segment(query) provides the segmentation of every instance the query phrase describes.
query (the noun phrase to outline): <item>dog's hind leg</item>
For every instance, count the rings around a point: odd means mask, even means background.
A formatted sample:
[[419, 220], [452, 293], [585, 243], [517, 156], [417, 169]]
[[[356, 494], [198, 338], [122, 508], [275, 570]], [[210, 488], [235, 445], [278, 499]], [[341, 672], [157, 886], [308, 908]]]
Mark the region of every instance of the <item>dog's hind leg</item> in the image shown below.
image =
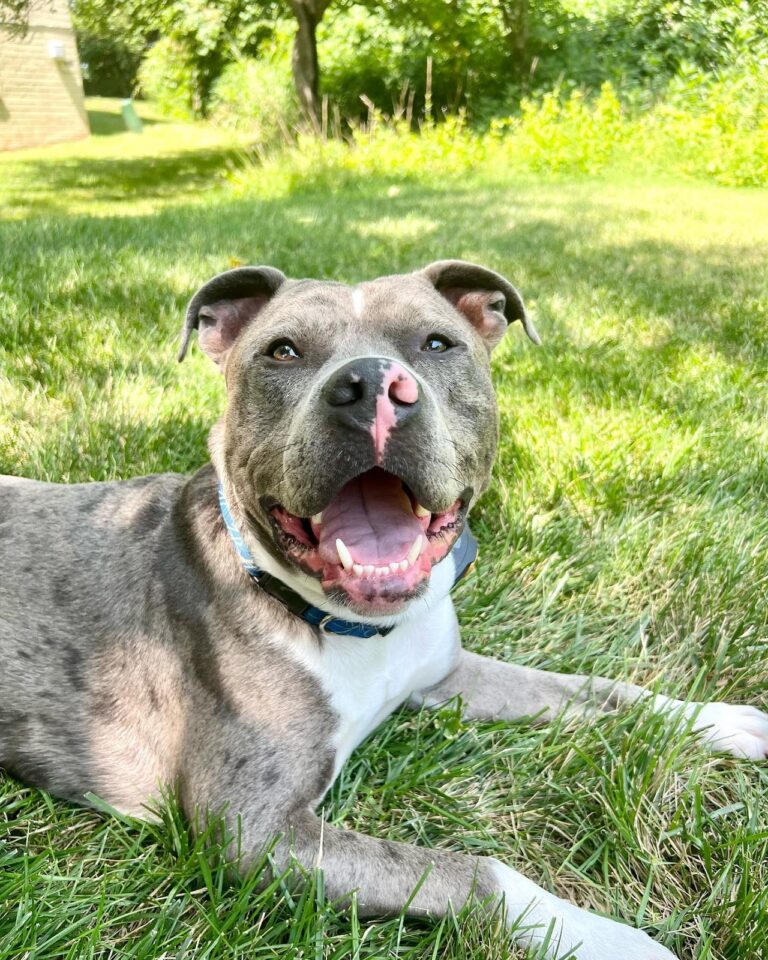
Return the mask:
[[614, 712], [641, 699], [651, 698], [653, 710], [667, 714], [673, 721], [689, 723], [702, 742], [712, 749], [751, 759], [759, 759], [768, 756], [768, 715], [753, 707], [718, 702], [708, 703], [685, 702], [650, 692], [637, 685], [600, 677], [560, 674], [502, 662], [462, 650], [454, 670], [434, 687], [414, 694], [410, 700], [413, 705], [435, 706], [461, 695], [464, 714], [469, 719], [492, 719], [515, 720], [525, 717], [545, 721], [564, 709], [571, 713]]

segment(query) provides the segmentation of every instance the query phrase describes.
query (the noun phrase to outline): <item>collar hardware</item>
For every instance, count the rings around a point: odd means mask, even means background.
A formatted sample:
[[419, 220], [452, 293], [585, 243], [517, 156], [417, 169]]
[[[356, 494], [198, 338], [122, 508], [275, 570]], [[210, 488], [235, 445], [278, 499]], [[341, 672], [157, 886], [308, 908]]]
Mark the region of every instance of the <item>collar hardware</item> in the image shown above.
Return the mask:
[[[299, 594], [278, 578], [257, 566], [237, 526], [229, 508], [222, 485], [218, 485], [218, 494], [221, 513], [231, 541], [247, 574], [267, 593], [279, 601], [292, 613], [324, 633], [341, 636], [349, 636], [365, 639], [378, 635], [384, 636], [390, 633], [395, 627], [378, 626], [340, 618], [308, 603]], [[452, 588], [474, 568], [477, 553], [477, 543], [467, 524], [451, 550], [456, 566], [456, 572]]]

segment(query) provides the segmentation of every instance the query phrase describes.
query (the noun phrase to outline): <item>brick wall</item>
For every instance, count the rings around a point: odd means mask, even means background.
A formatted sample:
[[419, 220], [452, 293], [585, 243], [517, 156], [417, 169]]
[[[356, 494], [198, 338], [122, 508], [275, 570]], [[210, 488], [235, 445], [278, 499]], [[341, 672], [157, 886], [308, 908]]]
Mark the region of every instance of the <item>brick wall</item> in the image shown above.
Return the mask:
[[[0, 25], [0, 150], [36, 146], [85, 137], [90, 133], [84, 106], [81, 74], [75, 39], [66, 0], [54, 0], [53, 4], [33, 5], [28, 33], [23, 39], [10, 36]], [[52, 42], [62, 44], [64, 49], [64, 60], [52, 59], [49, 46]]]

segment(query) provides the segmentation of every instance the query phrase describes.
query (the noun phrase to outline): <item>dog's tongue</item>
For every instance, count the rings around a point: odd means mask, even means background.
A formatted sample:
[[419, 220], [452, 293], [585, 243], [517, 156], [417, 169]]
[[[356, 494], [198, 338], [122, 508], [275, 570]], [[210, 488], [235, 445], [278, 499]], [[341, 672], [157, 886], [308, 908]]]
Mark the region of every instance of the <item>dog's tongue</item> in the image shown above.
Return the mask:
[[341, 539], [349, 550], [354, 562], [362, 564], [386, 565], [405, 559], [416, 538], [422, 533], [422, 527], [413, 512], [411, 502], [399, 479], [378, 469], [374, 469], [347, 483], [323, 512], [319, 538], [320, 555], [328, 562], [339, 563], [335, 540]]

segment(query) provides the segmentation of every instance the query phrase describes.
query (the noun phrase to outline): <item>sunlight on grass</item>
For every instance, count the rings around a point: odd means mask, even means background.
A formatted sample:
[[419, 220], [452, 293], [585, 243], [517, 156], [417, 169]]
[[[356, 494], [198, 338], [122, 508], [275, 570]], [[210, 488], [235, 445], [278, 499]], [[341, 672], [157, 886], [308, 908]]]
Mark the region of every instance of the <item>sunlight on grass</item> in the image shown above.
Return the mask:
[[52, 212], [112, 216], [123, 205], [130, 216], [154, 211], [160, 198], [168, 203], [193, 201], [198, 192], [209, 187], [212, 177], [223, 178], [227, 165], [241, 162], [247, 141], [230, 132], [202, 123], [166, 122], [145, 104], [137, 103], [138, 112], [147, 123], [141, 135], [124, 132], [98, 133], [107, 124], [111, 132], [121, 125], [119, 99], [86, 98], [86, 107], [92, 120], [96, 117], [94, 134], [89, 139], [48, 147], [0, 153], [0, 219], [20, 219], [32, 215]]
[[401, 218], [384, 217], [369, 223], [359, 224], [356, 228], [356, 233], [363, 238], [375, 237], [397, 239], [404, 240], [419, 239], [438, 229], [438, 225], [434, 220], [423, 217], [413, 216], [408, 216]]

